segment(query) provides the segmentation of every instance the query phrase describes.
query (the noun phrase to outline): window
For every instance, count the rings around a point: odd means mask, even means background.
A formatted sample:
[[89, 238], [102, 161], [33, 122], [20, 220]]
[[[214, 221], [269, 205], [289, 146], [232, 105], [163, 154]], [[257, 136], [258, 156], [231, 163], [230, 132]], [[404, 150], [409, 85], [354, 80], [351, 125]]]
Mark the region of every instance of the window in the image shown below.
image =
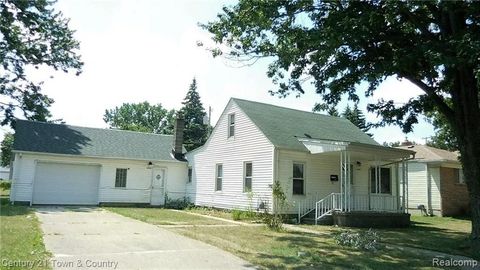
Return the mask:
[[380, 176], [378, 180], [378, 182], [376, 178], [376, 170], [375, 168], [371, 168], [370, 173], [371, 193], [387, 194], [391, 194], [391, 169], [389, 168], [380, 168]]
[[229, 138], [234, 136], [235, 134], [235, 114], [233, 113], [228, 115], [228, 136]]
[[293, 166], [293, 194], [296, 195], [303, 195], [304, 193], [304, 164], [300, 163], [294, 163]]
[[215, 187], [215, 191], [221, 191], [222, 189], [223, 171], [223, 165], [221, 164], [217, 164], [216, 167], [216, 178]]
[[192, 167], [189, 167], [188, 170], [188, 178], [187, 183], [191, 183], [192, 181], [192, 176], [193, 172]]
[[116, 170], [115, 187], [120, 187], [124, 188], [126, 187], [127, 173], [127, 169], [125, 168], [117, 168]]
[[253, 169], [252, 162], [248, 162], [244, 163], [244, 192], [251, 192], [252, 190], [252, 179]]
[[461, 184], [465, 184], [464, 173], [463, 175], [463, 170], [459, 169], [454, 169], [454, 178], [455, 182]]

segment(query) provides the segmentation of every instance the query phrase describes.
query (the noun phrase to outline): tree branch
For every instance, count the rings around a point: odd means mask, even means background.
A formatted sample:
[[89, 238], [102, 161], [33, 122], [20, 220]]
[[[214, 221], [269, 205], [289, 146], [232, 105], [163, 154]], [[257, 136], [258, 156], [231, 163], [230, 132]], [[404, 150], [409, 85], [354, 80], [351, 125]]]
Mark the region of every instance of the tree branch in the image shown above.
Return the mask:
[[438, 107], [438, 108], [445, 116], [448, 119], [453, 123], [454, 119], [454, 111], [448, 105], [443, 98], [436, 93], [434, 89], [423, 82], [419, 79], [413, 76], [409, 75], [405, 75], [401, 77], [403, 77], [407, 79], [416, 85], [424, 91], [433, 101]]

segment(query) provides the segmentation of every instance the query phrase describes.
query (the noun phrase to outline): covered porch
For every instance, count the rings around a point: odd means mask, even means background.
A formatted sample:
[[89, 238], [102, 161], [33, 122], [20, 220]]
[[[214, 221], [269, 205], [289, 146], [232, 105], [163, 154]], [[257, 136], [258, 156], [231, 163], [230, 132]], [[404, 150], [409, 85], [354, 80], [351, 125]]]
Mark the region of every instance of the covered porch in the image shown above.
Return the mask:
[[[327, 193], [322, 189], [315, 188], [320, 184], [315, 181], [325, 181], [325, 179], [310, 179], [306, 187], [305, 197], [296, 200], [295, 204], [297, 212], [297, 221], [307, 218], [314, 219], [315, 224], [326, 218], [337, 217], [342, 224], [350, 224], [349, 218], [362, 221], [369, 219], [379, 220], [383, 215], [394, 219], [407, 213], [406, 201], [408, 200], [408, 188], [407, 160], [411, 158], [414, 152], [405, 150], [387, 147], [350, 142], [320, 140], [308, 138], [298, 139], [308, 150], [311, 156], [310, 167], [314, 166], [319, 170], [326, 166], [326, 162], [337, 162], [338, 174], [329, 174], [331, 190]], [[295, 171], [293, 176], [295, 180]]]

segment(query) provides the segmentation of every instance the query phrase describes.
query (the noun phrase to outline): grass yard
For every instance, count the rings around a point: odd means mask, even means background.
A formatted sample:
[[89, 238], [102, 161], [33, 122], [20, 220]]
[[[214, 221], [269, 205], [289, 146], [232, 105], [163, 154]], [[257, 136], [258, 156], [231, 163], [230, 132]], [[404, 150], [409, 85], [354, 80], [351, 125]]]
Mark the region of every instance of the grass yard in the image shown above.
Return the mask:
[[262, 226], [238, 226], [236, 227], [218, 227], [168, 228], [170, 230], [181, 234], [213, 245], [228, 251], [264, 269], [395, 269], [431, 269], [432, 258], [404, 251], [383, 249], [376, 252], [360, 251], [349, 248], [338, 246], [330, 235], [321, 236], [303, 233], [283, 232], [274, 232]]
[[215, 217], [223, 218], [224, 219], [240, 221], [248, 223], [257, 223], [261, 222], [261, 215], [255, 212], [251, 212], [238, 210], [225, 210], [206, 207], [192, 207], [183, 211], [194, 213]]
[[[39, 223], [31, 208], [24, 206], [12, 206], [8, 204], [8, 191], [1, 190], [0, 203], [0, 260], [2, 263], [0, 268], [13, 269], [50, 269], [47, 262], [51, 255], [45, 248]], [[29, 266], [21, 267], [5, 267], [4, 262], [18, 262], [20, 261], [33, 263], [33, 267], [29, 268]]]
[[[382, 242], [401, 245], [432, 250], [452, 254], [468, 256], [473, 256], [472, 251], [470, 250], [468, 238], [471, 228], [471, 221], [466, 219], [461, 219], [445, 217], [428, 217], [412, 215], [412, 224], [409, 228], [387, 229], [379, 229]], [[340, 229], [330, 226], [300, 225], [306, 228], [326, 232], [332, 232]]]
[[121, 215], [143, 221], [151, 224], [160, 225], [210, 225], [229, 224], [219, 220], [211, 219], [206, 217], [198, 216], [186, 213], [180, 211], [176, 211], [168, 209], [158, 208], [144, 208], [122, 207], [105, 207], [104, 209], [117, 213]]

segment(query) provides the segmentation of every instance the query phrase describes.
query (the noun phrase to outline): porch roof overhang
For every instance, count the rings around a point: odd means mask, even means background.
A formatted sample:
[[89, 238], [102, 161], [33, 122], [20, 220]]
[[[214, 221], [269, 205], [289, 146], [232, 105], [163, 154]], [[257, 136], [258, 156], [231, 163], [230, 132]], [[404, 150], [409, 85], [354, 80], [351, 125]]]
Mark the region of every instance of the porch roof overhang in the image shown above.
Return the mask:
[[337, 141], [327, 140], [308, 138], [298, 138], [299, 142], [303, 144], [311, 154], [319, 154], [336, 152], [345, 151], [349, 151], [353, 153], [363, 154], [370, 156], [374, 156], [381, 159], [396, 160], [404, 158], [411, 158], [415, 156], [415, 152], [410, 150], [387, 147], [379, 145], [366, 144], [362, 143], [354, 142]]

